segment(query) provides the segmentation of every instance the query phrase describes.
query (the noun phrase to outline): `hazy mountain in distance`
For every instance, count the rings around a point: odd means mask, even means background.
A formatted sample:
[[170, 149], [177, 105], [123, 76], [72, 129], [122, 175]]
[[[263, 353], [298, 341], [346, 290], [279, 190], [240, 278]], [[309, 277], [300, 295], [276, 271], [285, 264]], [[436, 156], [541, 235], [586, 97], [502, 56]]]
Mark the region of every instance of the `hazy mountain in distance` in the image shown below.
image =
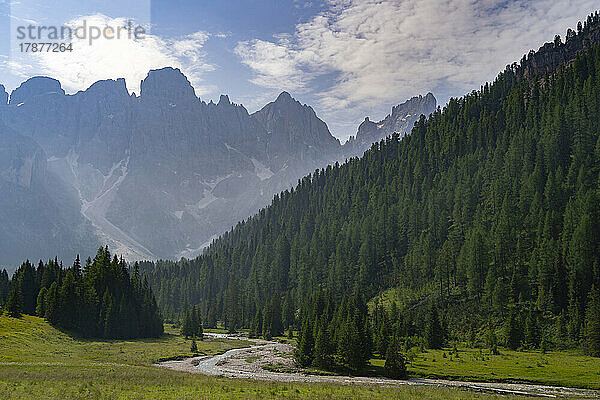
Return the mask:
[[399, 105], [393, 107], [391, 114], [387, 115], [386, 118], [378, 122], [371, 122], [368, 116], [359, 126], [356, 136], [351, 136], [347, 142], [343, 145], [346, 156], [360, 156], [374, 143], [394, 133], [406, 134], [410, 132], [416, 121], [423, 115], [427, 116], [436, 110], [437, 103], [436, 99], [432, 93], [429, 93], [425, 96], [414, 97]]
[[[72, 95], [66, 94], [59, 81], [46, 77], [34, 77], [24, 82], [8, 96], [3, 87], [0, 91], [0, 136], [6, 156], [0, 163], [0, 183], [9, 189], [0, 194], [0, 218], [6, 228], [0, 234], [13, 235], [0, 243], [0, 264], [17, 263], [26, 258], [74, 257], [76, 249], [90, 250], [107, 243], [114, 252], [129, 260], [190, 257], [196, 256], [215, 237], [268, 204], [276, 193], [292, 186], [304, 175], [348, 156], [349, 145], [342, 146], [311, 107], [295, 100], [285, 91], [275, 100], [251, 115], [242, 105], [232, 103], [224, 94], [217, 103], [203, 101], [197, 98], [189, 81], [177, 68], [152, 70], [142, 82], [139, 97], [128, 93], [124, 79], [98, 81], [86, 90]], [[386, 132], [405, 128], [398, 118], [386, 125]], [[371, 137], [360, 135], [360, 141], [367, 144]]]

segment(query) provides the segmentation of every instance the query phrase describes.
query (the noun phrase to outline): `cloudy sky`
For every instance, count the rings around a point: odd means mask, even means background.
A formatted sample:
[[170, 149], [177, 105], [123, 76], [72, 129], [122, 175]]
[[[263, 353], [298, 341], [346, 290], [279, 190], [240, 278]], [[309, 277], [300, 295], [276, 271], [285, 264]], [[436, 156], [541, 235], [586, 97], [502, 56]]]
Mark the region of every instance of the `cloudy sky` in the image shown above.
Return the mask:
[[[193, 84], [198, 96], [204, 100], [218, 99], [221, 93], [228, 94], [233, 101], [244, 104], [251, 113], [275, 98], [280, 91], [287, 90], [297, 99], [314, 107], [318, 115], [328, 123], [333, 134], [343, 140], [355, 133], [358, 123], [368, 115], [374, 120], [383, 119], [393, 106], [415, 95], [433, 92], [442, 105], [451, 97], [466, 93], [493, 79], [505, 66], [559, 34], [564, 37], [565, 31], [598, 7], [597, 0], [256, 0], [197, 1], [167, 0], [100, 1], [96, 0], [63, 0], [59, 3], [40, 0], [0, 0], [0, 81], [10, 91], [30, 76], [45, 75], [59, 79], [68, 93], [84, 90], [97, 80], [124, 77], [131, 92], [139, 92], [139, 83], [151, 69], [167, 66], [179, 67]], [[143, 39], [98, 39], [90, 45], [88, 40], [73, 39], [73, 52], [57, 53], [21, 53], [18, 27], [39, 26], [87, 26], [110, 27], [122, 26], [129, 21], [146, 28]]]

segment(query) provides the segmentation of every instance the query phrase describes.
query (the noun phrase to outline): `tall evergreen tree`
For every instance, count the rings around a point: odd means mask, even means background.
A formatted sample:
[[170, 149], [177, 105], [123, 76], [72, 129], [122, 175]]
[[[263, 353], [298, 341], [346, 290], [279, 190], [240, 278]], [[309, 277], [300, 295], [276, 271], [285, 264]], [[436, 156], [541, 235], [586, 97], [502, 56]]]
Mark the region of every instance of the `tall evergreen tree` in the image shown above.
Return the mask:
[[15, 285], [11, 290], [7, 299], [6, 308], [10, 316], [14, 318], [20, 318], [23, 312], [23, 297], [21, 291], [20, 285]]
[[313, 361], [314, 355], [314, 345], [313, 328], [308, 318], [305, 318], [302, 322], [302, 328], [297, 347], [295, 354], [295, 358], [297, 362], [300, 366], [307, 367], [311, 366]]
[[444, 343], [444, 332], [439, 316], [437, 308], [435, 305], [431, 305], [428, 312], [425, 324], [425, 337], [427, 344], [428, 348], [433, 349], [438, 349], [442, 347]]
[[400, 346], [396, 337], [393, 337], [387, 349], [386, 357], [384, 367], [386, 376], [393, 379], [402, 379], [407, 376], [407, 372], [406, 363], [404, 357], [401, 353]]
[[600, 289], [593, 287], [590, 293], [587, 308], [584, 331], [584, 341], [585, 349], [588, 354], [596, 357], [600, 357]]

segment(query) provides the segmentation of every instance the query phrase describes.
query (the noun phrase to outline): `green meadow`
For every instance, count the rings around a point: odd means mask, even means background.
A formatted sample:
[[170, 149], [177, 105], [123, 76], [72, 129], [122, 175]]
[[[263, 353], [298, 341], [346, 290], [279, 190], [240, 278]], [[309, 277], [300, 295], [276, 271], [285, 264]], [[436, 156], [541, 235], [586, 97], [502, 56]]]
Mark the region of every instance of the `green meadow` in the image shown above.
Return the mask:
[[[0, 315], [0, 399], [7, 399], [183, 399], [370, 399], [423, 399], [442, 398], [446, 399], [517, 398], [436, 387], [408, 386], [397, 388], [327, 384], [282, 383], [218, 378], [160, 369], [151, 365], [160, 359], [179, 356], [190, 356], [190, 342], [181, 337], [175, 329], [167, 325], [165, 334], [161, 339], [133, 340], [129, 341], [111, 340], [107, 341], [80, 339], [54, 329], [41, 318], [26, 316], [16, 319]], [[477, 376], [474, 372], [479, 368], [470, 363], [469, 352], [461, 353], [462, 362], [443, 358], [442, 353], [428, 352], [413, 361], [411, 372], [426, 375], [442, 374], [445, 361], [454, 366], [457, 376]], [[209, 341], [198, 341], [199, 352], [205, 354], [217, 354], [232, 348], [248, 346], [248, 342], [229, 339], [217, 339]], [[590, 364], [582, 364], [582, 368], [590, 368]], [[523, 368], [527, 368], [528, 362], [523, 361]], [[555, 362], [550, 362], [551, 369]]]

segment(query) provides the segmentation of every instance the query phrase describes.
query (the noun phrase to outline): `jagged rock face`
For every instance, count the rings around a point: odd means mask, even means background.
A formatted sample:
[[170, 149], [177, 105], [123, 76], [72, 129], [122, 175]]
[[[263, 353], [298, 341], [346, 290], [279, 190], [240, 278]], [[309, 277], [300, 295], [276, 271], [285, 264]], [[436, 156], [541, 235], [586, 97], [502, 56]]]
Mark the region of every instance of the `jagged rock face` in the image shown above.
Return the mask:
[[[150, 72], [142, 82], [139, 96], [129, 94], [123, 79], [99, 81], [86, 90], [72, 95], [66, 95], [58, 81], [48, 78], [32, 78], [13, 91], [7, 104], [5, 92], [0, 90], [0, 181], [6, 191], [0, 194], [0, 218], [14, 233], [6, 246], [0, 245], [0, 264], [15, 263], [29, 257], [73, 257], [76, 251], [91, 252], [95, 246], [106, 244], [129, 260], [189, 257], [197, 255], [210, 240], [267, 205], [275, 194], [295, 184], [299, 178], [344, 156], [343, 148], [310, 106], [303, 105], [284, 92], [274, 101], [252, 115], [241, 105], [234, 104], [224, 94], [217, 103], [206, 103], [197, 98], [189, 81], [178, 69], [166, 68]], [[396, 108], [383, 123], [386, 131], [403, 126], [405, 114], [421, 108]], [[375, 135], [360, 134], [361, 141], [378, 140], [381, 128], [375, 128]]]
[[191, 105], [199, 100], [195, 96], [194, 90], [189, 81], [181, 72], [180, 69], [168, 68], [150, 71], [149, 75], [141, 82], [141, 96], [146, 99], [154, 99], [160, 102], [176, 103], [179, 102], [180, 106], [184, 105]]
[[44, 152], [36, 142], [29, 138], [17, 134], [8, 128], [4, 127], [0, 127], [2, 134], [0, 134], [0, 177], [4, 182], [19, 186], [27, 189], [43, 183], [46, 171], [46, 157]]
[[8, 103], [8, 94], [4, 86], [0, 84], [0, 107], [5, 107]]
[[[15, 90], [1, 118], [23, 140], [32, 145], [10, 160], [10, 166], [2, 164], [2, 178], [6, 184], [16, 185], [26, 191], [42, 187], [32, 177], [45, 174], [44, 180], [55, 182], [50, 201], [58, 207], [66, 203], [79, 220], [69, 213], [68, 221], [78, 228], [69, 236], [75, 244], [90, 236], [83, 225], [95, 233], [95, 245], [106, 243], [129, 259], [172, 258], [195, 255], [211, 238], [251, 215], [269, 202], [274, 194], [292, 185], [303, 175], [326, 164], [341, 146], [310, 107], [301, 105], [286, 94], [252, 117], [243, 106], [232, 103], [224, 94], [217, 104], [199, 101], [188, 79], [178, 69], [167, 68], [150, 72], [142, 83], [139, 97], [129, 94], [123, 79], [97, 82], [88, 89], [73, 95], [66, 95], [58, 81], [48, 78], [31, 78]], [[23, 252], [1, 262], [12, 262], [38, 252]], [[50, 251], [45, 257], [66, 255], [57, 251]], [[15, 153], [14, 147], [5, 151]]]
[[536, 52], [530, 52], [521, 62], [521, 64], [517, 70], [517, 76], [525, 78], [530, 78], [536, 75], [540, 76], [549, 74], [554, 71], [560, 66], [573, 61], [580, 52], [600, 42], [600, 24], [592, 20], [588, 19], [588, 26], [583, 33], [577, 35], [566, 39], [566, 42], [558, 46], [551, 42], [545, 44]]
[[350, 138], [348, 142], [344, 144], [345, 154], [350, 157], [355, 156], [360, 156], [374, 143], [394, 133], [399, 133], [403, 135], [409, 132], [421, 115], [427, 116], [435, 111], [437, 101], [431, 92], [424, 96], [414, 97], [399, 105], [393, 107], [391, 113], [383, 120], [377, 123], [373, 122], [367, 117], [359, 127], [356, 136]]
[[272, 168], [279, 169], [283, 166], [287, 158], [294, 158], [311, 164], [316, 163], [320, 164], [325, 160], [332, 160], [339, 151], [340, 142], [332, 136], [326, 124], [316, 116], [315, 112], [310, 106], [304, 105], [293, 99], [289, 93], [283, 91], [274, 102], [268, 104], [253, 115], [264, 127], [267, 132], [267, 151], [269, 158], [269, 163]]
[[43, 149], [32, 139], [21, 135], [6, 126], [0, 120], [0, 252], [1, 256], [0, 263], [16, 265], [27, 258], [34, 260], [49, 257], [52, 253], [71, 258], [79, 252], [93, 251], [98, 243], [92, 228], [79, 212], [80, 205], [76, 198], [72, 188], [65, 185], [47, 170], [47, 156]]

